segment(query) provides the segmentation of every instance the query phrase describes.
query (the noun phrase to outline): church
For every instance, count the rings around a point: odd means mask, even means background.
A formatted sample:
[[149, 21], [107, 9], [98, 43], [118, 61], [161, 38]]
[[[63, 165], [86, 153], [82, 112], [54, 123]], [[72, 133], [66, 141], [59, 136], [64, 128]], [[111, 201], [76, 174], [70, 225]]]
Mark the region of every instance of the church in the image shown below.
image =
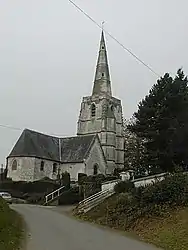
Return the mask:
[[103, 30], [102, 32], [94, 82], [91, 96], [83, 97], [77, 127], [77, 135], [72, 137], [60, 138], [44, 134], [27, 129], [24, 130], [7, 158], [7, 166], [8, 172], [7, 177], [15, 181], [35, 181], [47, 177], [51, 179], [57, 179], [60, 174], [67, 171], [70, 175], [72, 181], [78, 181], [78, 173], [84, 173], [88, 175], [105, 174], [112, 174], [115, 168], [124, 169], [124, 157], [125, 147], [123, 132], [123, 117], [121, 101], [113, 96], [112, 92], [106, 45]]

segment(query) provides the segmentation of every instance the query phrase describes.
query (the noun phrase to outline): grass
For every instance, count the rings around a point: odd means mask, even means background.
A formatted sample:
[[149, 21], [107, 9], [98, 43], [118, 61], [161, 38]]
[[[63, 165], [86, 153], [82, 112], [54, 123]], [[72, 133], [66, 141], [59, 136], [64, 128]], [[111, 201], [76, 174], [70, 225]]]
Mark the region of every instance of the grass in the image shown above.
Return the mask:
[[[143, 218], [137, 220], [133, 228], [129, 228], [126, 232], [122, 225], [124, 223], [116, 224], [115, 221], [113, 223], [106, 219], [108, 217], [112, 218], [116, 210], [116, 208], [112, 214], [107, 215], [106, 210], [107, 206], [115, 208], [114, 204], [116, 204], [117, 198], [116, 196], [110, 198], [93, 209], [87, 213], [76, 217], [77, 218], [101, 225], [106, 226], [110, 228], [120, 230], [125, 233], [125, 235], [131, 238], [133, 237], [138, 240], [142, 240], [143, 241], [157, 246], [165, 250], [188, 250], [188, 208], [181, 208], [174, 210], [169, 211], [161, 217]], [[123, 223], [123, 217], [119, 218]]]
[[22, 218], [14, 211], [10, 209], [6, 202], [1, 199], [0, 200], [0, 250], [17, 250], [21, 248], [21, 245], [24, 238], [24, 230], [23, 232], [24, 224]]
[[165, 216], [162, 218], [142, 219], [137, 221], [136, 225], [133, 229], [129, 230], [139, 236], [139, 238], [149, 243], [155, 244], [155, 245], [160, 247], [166, 250], [187, 250], [188, 248], [188, 208], [182, 208], [175, 211], [173, 211], [169, 214]]

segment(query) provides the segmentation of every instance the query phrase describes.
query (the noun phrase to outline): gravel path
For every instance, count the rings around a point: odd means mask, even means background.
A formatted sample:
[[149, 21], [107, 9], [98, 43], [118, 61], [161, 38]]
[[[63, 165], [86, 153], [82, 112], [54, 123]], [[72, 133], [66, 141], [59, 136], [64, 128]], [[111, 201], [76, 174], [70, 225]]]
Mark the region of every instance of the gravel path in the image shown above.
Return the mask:
[[156, 250], [156, 248], [126, 237], [113, 231], [99, 228], [88, 223], [78, 221], [63, 214], [61, 214], [53, 209], [23, 204], [15, 204], [11, 206], [11, 207], [21, 214], [24, 218], [28, 226], [29, 235], [27, 250], [121, 250]]

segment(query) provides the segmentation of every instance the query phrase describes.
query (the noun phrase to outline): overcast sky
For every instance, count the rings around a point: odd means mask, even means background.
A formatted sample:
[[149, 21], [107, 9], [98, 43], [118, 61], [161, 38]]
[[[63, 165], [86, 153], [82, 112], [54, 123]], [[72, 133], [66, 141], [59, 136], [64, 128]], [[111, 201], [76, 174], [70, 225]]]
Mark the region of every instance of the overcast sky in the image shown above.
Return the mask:
[[[100, 36], [100, 29], [96, 26], [66, 0], [0, 0], [0, 82], [1, 86], [0, 93], [0, 124], [8, 125], [21, 128], [28, 128], [51, 134], [59, 134], [65, 136], [75, 135], [81, 100], [83, 96], [91, 94]], [[179, 67], [183, 67], [186, 74], [188, 74], [188, 19], [187, 14], [188, 4], [187, 0], [111, 0], [76, 0], [74, 1], [98, 22], [105, 21], [105, 28], [127, 47], [162, 76], [167, 71], [174, 75]], [[110, 37], [106, 36], [112, 83], [113, 94], [122, 100], [124, 115], [127, 119], [136, 111], [138, 102], [145, 96], [150, 88], [156, 81], [157, 77], [132, 57], [115, 42]], [[0, 127], [0, 163], [4, 163], [7, 156], [18, 138], [21, 132]]]

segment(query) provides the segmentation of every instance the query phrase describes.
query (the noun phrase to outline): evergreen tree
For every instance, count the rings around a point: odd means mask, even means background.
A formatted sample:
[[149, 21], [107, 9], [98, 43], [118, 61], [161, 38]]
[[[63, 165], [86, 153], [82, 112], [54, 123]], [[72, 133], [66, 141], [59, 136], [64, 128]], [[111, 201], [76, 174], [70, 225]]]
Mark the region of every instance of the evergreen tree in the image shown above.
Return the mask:
[[152, 166], [152, 169], [166, 171], [173, 171], [177, 166], [184, 167], [188, 164], [188, 87], [187, 85], [188, 81], [181, 69], [179, 69], [175, 78], [174, 79], [167, 73], [161, 78], [157, 82], [152, 88], [147, 96], [140, 103], [138, 107], [138, 111], [134, 114], [135, 120], [134, 124], [130, 125], [129, 126], [130, 131], [135, 133], [140, 138], [144, 141], [145, 153], [143, 159], [144, 166]]
[[136, 176], [143, 176], [146, 174], [147, 170], [146, 168], [142, 168], [141, 164], [143, 152], [144, 149], [142, 140], [136, 134], [132, 132], [128, 129], [129, 125], [134, 124], [134, 121], [130, 120], [125, 120], [124, 123], [124, 129], [125, 147], [125, 160], [124, 158], [125, 165], [125, 169], [123, 170], [133, 169], [135, 173]]

